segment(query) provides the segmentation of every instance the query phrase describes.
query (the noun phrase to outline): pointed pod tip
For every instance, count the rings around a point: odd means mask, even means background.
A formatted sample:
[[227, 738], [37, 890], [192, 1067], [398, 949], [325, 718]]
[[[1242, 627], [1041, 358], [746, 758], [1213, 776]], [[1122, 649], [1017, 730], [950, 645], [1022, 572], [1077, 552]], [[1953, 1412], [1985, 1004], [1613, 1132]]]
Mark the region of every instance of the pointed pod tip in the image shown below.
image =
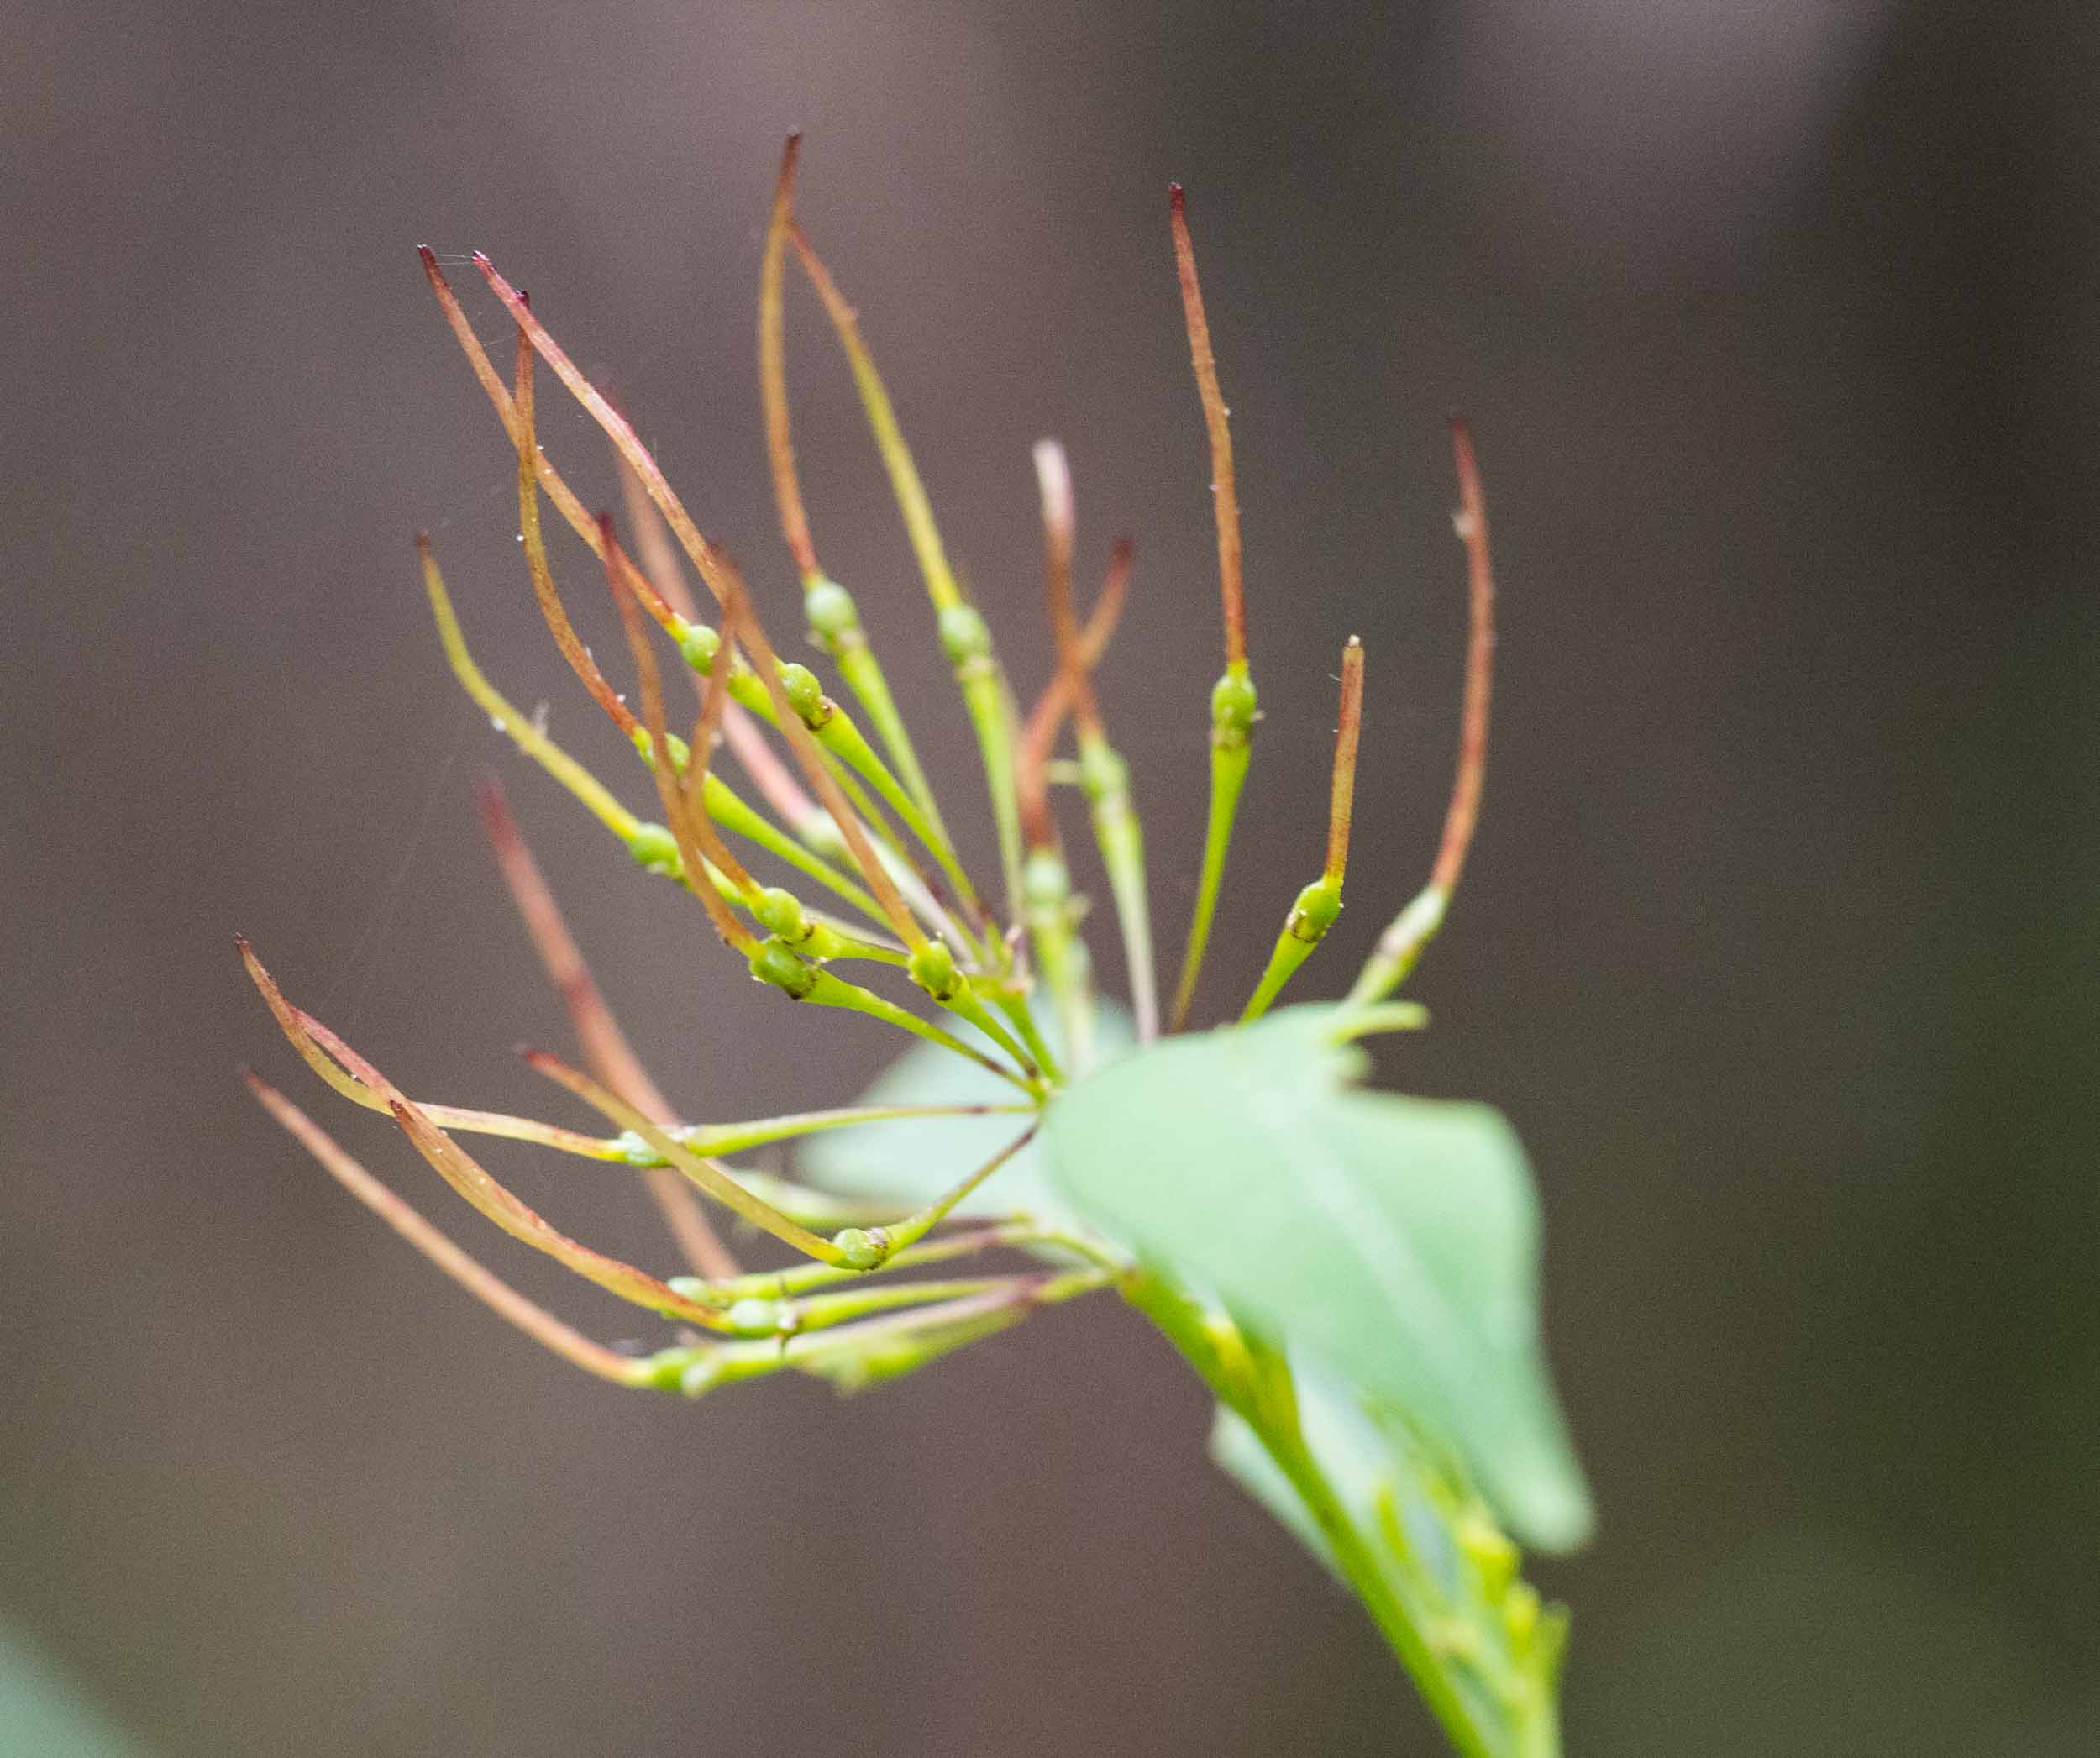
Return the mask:
[[1170, 181], [1168, 186], [1170, 206], [1173, 212], [1179, 213], [1184, 211], [1185, 205], [1185, 193], [1183, 185], [1178, 181]]

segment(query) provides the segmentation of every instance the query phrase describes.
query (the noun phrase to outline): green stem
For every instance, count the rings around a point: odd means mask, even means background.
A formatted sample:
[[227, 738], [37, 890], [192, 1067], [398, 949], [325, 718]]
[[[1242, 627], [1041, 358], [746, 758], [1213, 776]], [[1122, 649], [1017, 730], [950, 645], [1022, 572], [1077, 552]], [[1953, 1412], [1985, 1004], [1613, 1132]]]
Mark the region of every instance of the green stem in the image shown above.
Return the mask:
[[1353, 1008], [1366, 1006], [1382, 1000], [1404, 981], [1442, 924], [1449, 904], [1449, 889], [1433, 883], [1415, 896], [1387, 927], [1344, 1004]]
[[977, 924], [980, 933], [972, 938], [980, 943], [988, 931], [979, 896], [942, 828], [922, 811], [917, 800], [896, 778], [845, 711], [825, 696], [824, 705], [835, 711], [812, 729], [822, 748], [858, 772], [895, 811], [908, 830], [934, 858], [950, 882], [964, 912]]
[[1053, 1084], [1062, 1083], [1063, 1076], [1060, 1064], [1051, 1051], [1028, 1005], [1026, 993], [996, 979], [979, 979], [985, 993], [1013, 1024], [1037, 1067]]
[[[1288, 1367], [1280, 1357], [1248, 1341], [1220, 1315], [1214, 1315], [1172, 1284], [1150, 1272], [1137, 1272], [1121, 1282], [1121, 1293], [1173, 1343], [1221, 1402], [1248, 1424], [1298, 1495], [1327, 1544], [1341, 1573], [1358, 1598], [1462, 1758], [1506, 1758], [1481, 1730], [1439, 1665], [1424, 1633], [1409, 1616], [1374, 1551], [1304, 1442]], [[1520, 1758], [1557, 1758], [1558, 1737], [1549, 1703], [1524, 1733]]]
[[[1251, 759], [1251, 734], [1243, 727], [1234, 737], [1214, 721], [1210, 802], [1204, 854], [1195, 904], [1172, 1016], [1173, 1028], [1178, 1030], [1187, 1019], [1201, 972], [1240, 798]], [[1231, 674], [1221, 680], [1220, 691], [1231, 680]]]
[[1089, 805], [1092, 823], [1116, 906], [1128, 968], [1131, 994], [1140, 1042], [1149, 1042], [1158, 1035], [1158, 1012], [1142, 831], [1129, 792], [1127, 765], [1102, 736], [1083, 729], [1079, 740], [1083, 787]]
[[1089, 955], [1084, 942], [1074, 932], [1068, 871], [1062, 854], [1055, 845], [1037, 848], [1029, 857], [1024, 879], [1024, 916], [1038, 966], [1058, 1014], [1068, 1063], [1074, 1078], [1085, 1073], [1093, 1063], [1093, 1006]]
[[918, 758], [878, 659], [860, 624], [855, 603], [845, 588], [822, 575], [805, 581], [805, 605], [810, 619], [811, 638], [834, 659], [843, 677], [866, 712], [891, 762], [943, 842], [949, 838], [929, 781]]
[[1247, 661], [1227, 666], [1210, 695], [1210, 820], [1204, 828], [1204, 872], [1195, 885], [1195, 912], [1189, 920], [1189, 948], [1183, 955], [1183, 974], [1174, 989], [1174, 1018], [1169, 1029], [1181, 1031], [1204, 968], [1204, 952], [1210, 947], [1210, 922], [1218, 909], [1218, 890], [1225, 883], [1225, 858], [1233, 846], [1233, 821], [1239, 814], [1239, 790], [1247, 786], [1247, 764], [1254, 757], [1254, 722], [1257, 714], [1254, 679], [1247, 675]]
[[1241, 1023], [1249, 1023], [1263, 1015], [1302, 963], [1319, 943], [1338, 916], [1341, 903], [1340, 882], [1324, 878], [1304, 887], [1288, 915], [1263, 975], [1242, 1013]]

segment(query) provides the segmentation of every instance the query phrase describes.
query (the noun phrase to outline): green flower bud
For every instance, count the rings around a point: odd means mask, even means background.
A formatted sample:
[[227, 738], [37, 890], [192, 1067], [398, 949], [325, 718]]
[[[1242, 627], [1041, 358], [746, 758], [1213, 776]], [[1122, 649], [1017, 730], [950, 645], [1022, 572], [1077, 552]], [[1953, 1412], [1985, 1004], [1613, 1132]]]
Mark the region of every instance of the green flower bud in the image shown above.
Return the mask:
[[[676, 734], [666, 732], [665, 743], [675, 773], [682, 775], [690, 765], [690, 748], [686, 741]], [[654, 742], [647, 728], [637, 727], [630, 736], [633, 743], [643, 762], [654, 767]]]
[[748, 1297], [738, 1300], [731, 1305], [725, 1315], [729, 1324], [740, 1332], [751, 1336], [768, 1336], [780, 1334], [786, 1328], [782, 1322], [785, 1315], [781, 1303], [769, 1299]]
[[808, 937], [811, 929], [799, 899], [782, 887], [768, 887], [761, 891], [754, 903], [753, 917], [771, 934], [791, 944], [799, 945]]
[[886, 1259], [891, 1248], [890, 1236], [885, 1229], [847, 1228], [836, 1235], [832, 1242], [843, 1254], [848, 1267], [863, 1271], [879, 1267]]
[[[1461, 1551], [1478, 1571], [1484, 1594], [1491, 1599], [1512, 1593], [1517, 1570], [1520, 1560], [1515, 1545], [1483, 1514], [1470, 1509], [1456, 1522], [1455, 1534]], [[1530, 1608], [1531, 1620], [1535, 1622], [1539, 1604], [1534, 1593]]]
[[1031, 854], [1023, 870], [1023, 901], [1029, 910], [1055, 910], [1065, 904], [1070, 897], [1069, 871], [1064, 860], [1052, 850], [1040, 849]]
[[716, 630], [703, 624], [687, 624], [678, 636], [680, 650], [689, 665], [703, 676], [711, 675], [714, 659], [721, 646], [721, 638]]
[[681, 870], [681, 858], [674, 836], [665, 827], [653, 823], [638, 823], [627, 842], [630, 853], [638, 863], [650, 872], [675, 876]]
[[811, 638], [815, 643], [832, 651], [860, 634], [860, 623], [852, 595], [842, 585], [828, 579], [820, 579], [806, 590], [805, 609], [810, 625]]
[[790, 705], [806, 726], [812, 732], [821, 727], [837, 712], [836, 706], [825, 696], [816, 677], [805, 666], [792, 663], [782, 665], [779, 674]]
[[1211, 713], [1214, 742], [1230, 747], [1245, 744], [1249, 739], [1252, 726], [1257, 716], [1257, 695], [1251, 678], [1244, 672], [1228, 671], [1219, 678], [1211, 694]]
[[803, 1000], [815, 985], [818, 973], [780, 938], [771, 937], [755, 946], [748, 961], [754, 979], [780, 989], [792, 1000]]
[[845, 937], [805, 913], [803, 919], [802, 937], [795, 942], [797, 950], [805, 959], [816, 965], [851, 955], [853, 948]]
[[910, 959], [909, 973], [914, 981], [936, 1001], [945, 1000], [955, 993], [959, 983], [952, 952], [943, 941], [931, 939]]
[[939, 634], [944, 649], [952, 664], [959, 668], [967, 663], [987, 658], [991, 651], [991, 636], [983, 617], [971, 606], [958, 603], [942, 611], [939, 618]]
[[704, 1354], [683, 1370], [680, 1376], [679, 1388], [682, 1394], [689, 1398], [698, 1398], [723, 1381], [722, 1365], [718, 1357]]
[[1113, 748], [1098, 740], [1089, 739], [1082, 743], [1080, 753], [1081, 787], [1084, 795], [1091, 803], [1128, 791], [1128, 770], [1126, 764]]
[[1309, 884], [1301, 890], [1287, 919], [1286, 928], [1294, 937], [1310, 944], [1318, 944], [1337, 917], [1342, 906], [1340, 889], [1323, 879]]

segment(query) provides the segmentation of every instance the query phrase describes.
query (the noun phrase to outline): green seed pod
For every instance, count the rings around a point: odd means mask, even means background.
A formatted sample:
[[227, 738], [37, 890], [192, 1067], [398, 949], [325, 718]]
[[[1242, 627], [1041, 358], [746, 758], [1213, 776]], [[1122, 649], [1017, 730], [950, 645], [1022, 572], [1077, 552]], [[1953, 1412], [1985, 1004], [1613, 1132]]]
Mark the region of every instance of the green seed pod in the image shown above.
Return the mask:
[[754, 901], [753, 912], [756, 920], [772, 935], [791, 945], [799, 946], [811, 935], [811, 926], [798, 898], [780, 886], [763, 889]]
[[944, 1001], [955, 993], [960, 981], [951, 950], [942, 940], [930, 940], [910, 959], [909, 975], [929, 996], [937, 1001]]
[[780, 677], [789, 703], [805, 726], [813, 732], [822, 727], [837, 711], [836, 706], [825, 695], [815, 674], [801, 664], [790, 663], [780, 667]]
[[952, 664], [958, 668], [971, 661], [984, 659], [990, 654], [992, 643], [990, 631], [982, 616], [971, 605], [954, 604], [942, 611], [939, 617], [939, 634], [944, 650]]
[[890, 1236], [885, 1230], [879, 1227], [874, 1229], [846, 1228], [835, 1236], [832, 1243], [842, 1253], [848, 1267], [859, 1270], [869, 1270], [878, 1267], [887, 1259], [890, 1248]]
[[657, 823], [638, 823], [628, 838], [627, 847], [635, 861], [648, 871], [674, 877], [681, 870], [681, 859], [675, 839], [667, 828]]
[[1248, 742], [1257, 712], [1257, 694], [1251, 678], [1244, 672], [1228, 671], [1219, 678], [1211, 694], [1211, 713], [1214, 743], [1229, 747], [1243, 746]]
[[828, 579], [820, 579], [809, 586], [805, 594], [805, 609], [810, 625], [811, 639], [817, 645], [832, 652], [860, 635], [860, 625], [856, 606], [851, 594], [843, 585]]
[[818, 973], [780, 938], [770, 937], [758, 943], [750, 954], [749, 963], [754, 979], [780, 989], [795, 1000], [807, 996], [817, 980]]
[[720, 649], [721, 639], [717, 631], [703, 624], [685, 624], [678, 638], [681, 652], [689, 665], [703, 676], [711, 675], [714, 658]]

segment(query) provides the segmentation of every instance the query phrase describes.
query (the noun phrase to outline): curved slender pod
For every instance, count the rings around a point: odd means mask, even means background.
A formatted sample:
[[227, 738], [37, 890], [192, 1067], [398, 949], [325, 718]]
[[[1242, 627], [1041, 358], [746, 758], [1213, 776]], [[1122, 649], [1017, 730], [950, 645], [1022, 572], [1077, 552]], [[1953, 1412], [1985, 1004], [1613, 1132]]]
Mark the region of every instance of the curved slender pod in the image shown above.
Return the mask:
[[1179, 1030], [1188, 1017], [1203, 966], [1241, 796], [1251, 759], [1252, 737], [1259, 708], [1247, 656], [1241, 532], [1229, 415], [1220, 386], [1185, 212], [1184, 190], [1178, 182], [1169, 186], [1170, 226], [1191, 355], [1210, 444], [1226, 664], [1211, 695], [1210, 785], [1205, 843], [1196, 897], [1172, 1013], [1173, 1029]]
[[1403, 983], [1441, 927], [1464, 865], [1478, 821], [1486, 761], [1494, 641], [1494, 594], [1486, 506], [1469, 431], [1464, 422], [1454, 418], [1451, 427], [1462, 502], [1453, 524], [1467, 552], [1470, 627], [1460, 743], [1454, 784], [1439, 849], [1428, 882], [1387, 928], [1350, 993], [1351, 1005], [1363, 1005], [1380, 1000]]

